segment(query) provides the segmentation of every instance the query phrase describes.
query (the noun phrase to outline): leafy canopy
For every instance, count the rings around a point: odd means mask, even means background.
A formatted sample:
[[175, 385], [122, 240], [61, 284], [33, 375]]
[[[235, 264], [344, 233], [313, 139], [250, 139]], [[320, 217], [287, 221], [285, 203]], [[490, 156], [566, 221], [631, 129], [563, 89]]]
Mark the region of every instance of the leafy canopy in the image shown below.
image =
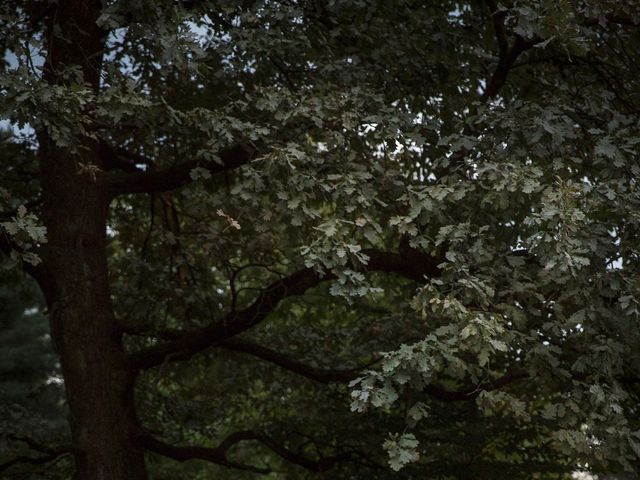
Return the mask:
[[[106, 1], [98, 22], [108, 33], [97, 92], [74, 65], [67, 65], [65, 82], [54, 86], [44, 80], [40, 65], [47, 54], [37, 2], [0, 6], [4, 63], [0, 75], [0, 110], [14, 131], [3, 143], [0, 202], [6, 207], [1, 234], [11, 241], [11, 258], [37, 265], [46, 234], [38, 220], [37, 132], [45, 129], [58, 146], [79, 152], [89, 139], [100, 144], [107, 162], [78, 164], [78, 175], [108, 182], [115, 192], [107, 228], [109, 261], [115, 312], [129, 333], [126, 346], [146, 372], [139, 379], [137, 403], [145, 426], [168, 441], [213, 446], [237, 430], [263, 431], [303, 457], [325, 459], [325, 464], [292, 463], [262, 436], [233, 450], [238, 461], [270, 470], [270, 478], [299, 478], [305, 466], [334, 478], [349, 478], [368, 468], [378, 478], [488, 478], [554, 478], [579, 470], [640, 473], [639, 381], [640, 377], [639, 178], [640, 6], [634, 1], [340, 1], [170, 2]], [[273, 299], [265, 288], [280, 278], [289, 288], [261, 320], [244, 323], [237, 336], [182, 363], [165, 362], [154, 348], [166, 341]], [[184, 478], [253, 478], [257, 472], [218, 470], [199, 464], [178, 465], [158, 456], [152, 468]], [[404, 267], [394, 268], [378, 252], [396, 252]]]

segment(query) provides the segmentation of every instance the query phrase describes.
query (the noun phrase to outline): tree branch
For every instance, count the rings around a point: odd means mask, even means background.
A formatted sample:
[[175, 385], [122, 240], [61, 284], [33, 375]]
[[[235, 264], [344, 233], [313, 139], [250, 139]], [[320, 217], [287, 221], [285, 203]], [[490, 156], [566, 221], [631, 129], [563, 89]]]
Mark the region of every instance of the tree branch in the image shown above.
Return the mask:
[[492, 21], [499, 49], [499, 54], [498, 63], [481, 97], [482, 102], [495, 97], [506, 82], [508, 74], [512, 68], [520, 54], [529, 49], [542, 40], [526, 40], [522, 37], [517, 35], [513, 45], [509, 48], [507, 33], [504, 26], [504, 21], [505, 13], [498, 10], [495, 0], [485, 0], [491, 12]]
[[273, 439], [261, 434], [258, 440], [286, 461], [300, 466], [308, 470], [319, 473], [327, 471], [334, 467], [337, 463], [349, 461], [353, 459], [353, 455], [348, 452], [344, 452], [315, 460], [310, 459], [287, 448]]
[[[378, 362], [377, 360], [357, 368], [340, 370], [336, 369], [324, 369], [313, 367], [274, 350], [252, 342], [236, 338], [230, 339], [215, 343], [212, 347], [248, 354], [281, 367], [282, 368], [317, 382], [326, 384], [331, 383], [347, 383], [357, 378], [365, 369]], [[528, 378], [528, 373], [524, 370], [514, 370], [489, 382], [485, 382], [475, 385], [471, 385], [455, 391], [444, 389], [435, 385], [426, 385], [422, 391], [438, 400], [450, 402], [475, 400], [479, 394], [485, 391], [497, 390], [517, 381]], [[185, 333], [174, 330], [165, 330], [152, 334], [166, 340], [174, 340], [182, 337]], [[621, 382], [629, 384], [640, 382], [636, 377], [625, 377]]]
[[508, 42], [507, 35], [505, 30], [503, 21], [505, 16], [505, 11], [499, 11], [497, 6], [495, 0], [485, 0], [491, 12], [491, 16], [496, 37], [501, 55], [507, 54], [508, 50]]
[[483, 392], [488, 392], [500, 389], [516, 381], [528, 378], [529, 374], [526, 370], [519, 369], [509, 372], [494, 380], [474, 385], [455, 391], [446, 390], [433, 385], [428, 385], [423, 388], [424, 392], [438, 400], [450, 402], [455, 401], [467, 401], [474, 400]]
[[322, 369], [311, 366], [290, 357], [279, 352], [249, 341], [232, 338], [217, 344], [215, 347], [243, 353], [254, 356], [315, 381], [322, 383], [345, 383], [356, 378], [359, 373], [365, 368], [371, 365], [371, 363], [362, 367], [342, 370], [336, 369]]
[[193, 169], [197, 167], [205, 168], [212, 174], [235, 169], [251, 161], [255, 153], [255, 148], [249, 145], [241, 144], [220, 152], [220, 162], [189, 161], [164, 169], [130, 173], [116, 172], [109, 172], [105, 177], [107, 186], [112, 196], [127, 194], [162, 192], [177, 189], [192, 182], [190, 174]]
[[248, 431], [234, 433], [226, 438], [218, 447], [212, 448], [193, 446], [175, 446], [161, 441], [150, 436], [142, 437], [143, 446], [148, 450], [160, 455], [182, 462], [190, 460], [203, 460], [233, 469], [245, 470], [267, 475], [271, 470], [230, 461], [227, 458], [227, 453], [230, 448], [241, 441], [248, 440], [256, 440], [256, 435]]
[[257, 473], [266, 474], [270, 473], [269, 469], [252, 466], [229, 461], [227, 457], [228, 451], [237, 444], [244, 441], [258, 441], [285, 460], [314, 472], [323, 472], [333, 468], [338, 462], [350, 461], [354, 459], [353, 452], [341, 452], [334, 455], [314, 460], [291, 450], [271, 437], [263, 433], [247, 430], [233, 433], [221, 442], [218, 447], [210, 448], [194, 446], [175, 446], [161, 441], [150, 436], [145, 436], [142, 440], [144, 447], [148, 450], [163, 456], [180, 461], [186, 461], [196, 459], [207, 461], [230, 468], [253, 471]]
[[11, 440], [23, 442], [31, 449], [44, 454], [39, 457], [18, 456], [4, 463], [0, 464], [0, 472], [20, 463], [27, 463], [33, 465], [42, 465], [53, 461], [64, 455], [74, 453], [75, 449], [70, 446], [65, 446], [54, 448], [43, 445], [36, 441], [28, 437], [19, 437], [12, 435], [7, 436]]
[[129, 151], [121, 147], [114, 147], [103, 142], [100, 144], [104, 160], [104, 169], [108, 171], [111, 170], [118, 170], [129, 173], [144, 173], [146, 170], [139, 167], [138, 165], [144, 165], [149, 169], [153, 167], [153, 161], [146, 157]]
[[[131, 354], [130, 361], [133, 369], [147, 369], [161, 364], [169, 360], [173, 361], [187, 358], [249, 329], [265, 319], [283, 299], [303, 294], [309, 289], [324, 281], [336, 278], [330, 273], [321, 278], [314, 269], [305, 268], [280, 279], [267, 287], [260, 293], [252, 304], [240, 311], [231, 311], [222, 319], [209, 325], [189, 332], [178, 339]], [[370, 260], [363, 270], [368, 271], [376, 271], [396, 274], [415, 281], [421, 281], [428, 277], [437, 277], [441, 273], [437, 266], [440, 262], [432, 257], [415, 250], [403, 255], [375, 250], [365, 250]]]
[[37, 457], [19, 456], [1, 464], [0, 465], [0, 472], [8, 469], [13, 466], [21, 463], [25, 463], [33, 465], [40, 465], [45, 464], [51, 462], [64, 455], [71, 453], [72, 452], [61, 452], [61, 453], [42, 455], [44, 456]]
[[[254, 343], [234, 338], [217, 344], [216, 347], [249, 354], [267, 361], [293, 372], [320, 383], [346, 383], [356, 378], [369, 365], [358, 368], [345, 370], [319, 369], [308, 365], [275, 351]], [[528, 373], [524, 370], [514, 370], [492, 381], [466, 387], [456, 391], [445, 390], [435, 385], [428, 385], [422, 390], [436, 399], [444, 401], [465, 401], [474, 400], [481, 392], [497, 390], [511, 383], [528, 377]]]

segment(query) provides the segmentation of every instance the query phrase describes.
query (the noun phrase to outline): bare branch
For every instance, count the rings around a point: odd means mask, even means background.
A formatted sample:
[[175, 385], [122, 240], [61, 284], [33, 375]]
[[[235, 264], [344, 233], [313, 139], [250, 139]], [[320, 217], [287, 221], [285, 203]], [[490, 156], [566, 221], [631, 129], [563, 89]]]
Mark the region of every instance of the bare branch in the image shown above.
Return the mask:
[[232, 338], [216, 345], [215, 347], [248, 354], [277, 365], [285, 369], [321, 383], [345, 383], [356, 378], [359, 373], [365, 368], [371, 366], [375, 361], [358, 368], [338, 370], [340, 369], [322, 369], [311, 366], [290, 357], [279, 352], [249, 341]]
[[[322, 369], [312, 367], [266, 347], [250, 342], [233, 338], [217, 344], [216, 347], [244, 353], [255, 356], [310, 379], [322, 383], [346, 383], [356, 378], [364, 368], [371, 366], [374, 362], [359, 368], [344, 370]], [[492, 381], [469, 386], [456, 391], [447, 390], [434, 385], [428, 385], [422, 390], [433, 398], [443, 401], [465, 401], [474, 400], [482, 391], [491, 391], [500, 389], [514, 382], [528, 377], [528, 373], [524, 370], [514, 370]]]
[[13, 466], [21, 463], [25, 463], [33, 465], [40, 465], [48, 463], [53, 461], [62, 456], [71, 453], [69, 452], [64, 452], [57, 454], [50, 454], [37, 457], [19, 456], [1, 464], [0, 465], [0, 472], [8, 469]]
[[227, 452], [235, 444], [245, 440], [256, 440], [256, 435], [251, 432], [245, 432], [237, 432], [228, 437], [217, 447], [213, 448], [194, 446], [175, 446], [161, 441], [150, 436], [146, 436], [142, 438], [143, 446], [148, 450], [160, 455], [182, 462], [190, 460], [203, 460], [229, 468], [250, 471], [262, 474], [268, 474], [271, 470], [235, 462], [227, 460]]
[[499, 48], [501, 55], [507, 54], [508, 50], [508, 42], [507, 35], [505, 30], [503, 21], [505, 16], [505, 11], [499, 11], [497, 6], [495, 0], [485, 0], [490, 9], [494, 29]]
[[322, 281], [315, 271], [311, 269], [303, 269], [273, 283], [261, 292], [253, 303], [243, 310], [230, 312], [221, 320], [202, 328], [190, 331], [182, 337], [170, 342], [152, 347], [135, 353], [130, 356], [132, 366], [137, 369], [147, 369], [164, 363], [165, 359], [173, 361], [189, 357], [248, 329], [264, 320], [282, 299], [292, 296], [299, 295]]
[[[325, 370], [312, 367], [268, 348], [249, 342], [237, 339], [230, 339], [220, 343], [215, 347], [246, 353], [257, 357], [280, 366], [283, 368], [321, 383], [345, 383], [357, 378], [364, 368], [371, 366], [374, 362], [359, 368], [344, 370]], [[422, 390], [433, 398], [443, 401], [465, 401], [474, 400], [482, 392], [498, 390], [514, 382], [528, 377], [528, 373], [524, 370], [514, 370], [492, 381], [469, 386], [456, 391], [447, 390], [434, 385], [428, 385]]]
[[141, 165], [145, 165], [148, 169], [153, 168], [153, 161], [142, 155], [131, 152], [124, 148], [120, 147], [114, 147], [103, 142], [100, 144], [104, 161], [104, 169], [108, 171], [111, 170], [120, 170], [123, 172], [134, 173], [138, 172], [142, 173], [146, 171], [146, 170], [138, 166]]
[[[188, 332], [181, 338], [131, 354], [130, 361], [133, 369], [145, 369], [160, 365], [169, 359], [173, 361], [187, 358], [247, 330], [261, 322], [270, 314], [283, 299], [303, 294], [309, 289], [324, 281], [336, 278], [332, 273], [321, 277], [314, 269], [305, 268], [280, 279], [267, 287], [258, 295], [254, 302], [243, 310], [230, 312], [222, 319], [207, 326]], [[440, 262], [429, 256], [416, 251], [403, 255], [375, 250], [366, 250], [369, 261], [363, 270], [393, 273], [415, 281], [421, 281], [428, 277], [435, 277], [441, 274], [437, 266]]]
[[62, 451], [71, 451], [71, 447], [52, 448], [41, 443], [29, 437], [18, 436], [11, 434], [6, 437], [11, 440], [24, 443], [31, 449], [38, 452], [51, 454], [56, 453]]
[[338, 463], [343, 462], [356, 461], [356, 452], [341, 452], [334, 455], [317, 459], [311, 459], [299, 453], [293, 451], [266, 434], [247, 430], [233, 433], [223, 440], [218, 447], [210, 448], [194, 446], [175, 446], [161, 441], [150, 436], [145, 436], [142, 440], [145, 448], [160, 455], [180, 461], [186, 461], [196, 459], [207, 461], [230, 468], [252, 471], [257, 473], [268, 474], [271, 470], [263, 468], [238, 463], [228, 460], [227, 455], [229, 450], [238, 443], [245, 441], [255, 441], [259, 442], [287, 461], [314, 472], [323, 472], [332, 468]]
[[286, 448], [285, 446], [277, 442], [273, 439], [262, 434], [258, 440], [286, 461], [300, 466], [308, 470], [319, 473], [329, 470], [339, 463], [352, 461], [354, 455], [350, 452], [342, 452], [328, 457], [324, 457], [317, 460], [313, 460]]
[[19, 441], [25, 443], [30, 449], [45, 454], [38, 457], [18, 456], [4, 463], [0, 464], [0, 472], [8, 469], [13, 466], [21, 463], [25, 463], [33, 465], [42, 465], [53, 461], [64, 455], [70, 454], [75, 452], [74, 448], [70, 446], [65, 446], [53, 448], [44, 445], [28, 437], [18, 437], [13, 435], [9, 435], [8, 438], [14, 441]]
[[188, 161], [174, 166], [163, 169], [129, 173], [117, 172], [109, 172], [106, 176], [107, 187], [113, 196], [124, 194], [149, 193], [169, 191], [182, 187], [193, 181], [189, 173], [196, 167], [206, 168], [212, 174], [235, 169], [251, 161], [255, 153], [255, 148], [249, 145], [243, 144], [228, 149], [221, 152], [219, 162]]

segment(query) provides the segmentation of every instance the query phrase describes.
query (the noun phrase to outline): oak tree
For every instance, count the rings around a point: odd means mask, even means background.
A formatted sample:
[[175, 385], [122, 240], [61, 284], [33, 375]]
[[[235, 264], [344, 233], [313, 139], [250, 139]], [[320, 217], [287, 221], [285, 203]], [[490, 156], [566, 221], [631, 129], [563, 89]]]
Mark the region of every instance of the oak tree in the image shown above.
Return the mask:
[[28, 474], [80, 480], [170, 478], [364, 478], [569, 478], [574, 471], [640, 474], [640, 325], [640, 162], [640, 5], [634, 0], [429, 1], [397, 0], [317, 1], [23, 0], [0, 4], [2, 150], [0, 248], [10, 265], [36, 282], [46, 303], [52, 345], [59, 360], [69, 424], [54, 444], [44, 443], [41, 432], [2, 421], [8, 453], [0, 459], [3, 473], [20, 479]]

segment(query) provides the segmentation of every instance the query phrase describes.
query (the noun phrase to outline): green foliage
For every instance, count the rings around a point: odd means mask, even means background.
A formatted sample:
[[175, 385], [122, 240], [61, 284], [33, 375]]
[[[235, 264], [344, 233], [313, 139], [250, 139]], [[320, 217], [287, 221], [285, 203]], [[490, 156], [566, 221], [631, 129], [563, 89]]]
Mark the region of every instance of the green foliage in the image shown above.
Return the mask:
[[[32, 438], [43, 444], [59, 445], [68, 434], [62, 380], [48, 333], [49, 323], [42, 311], [43, 303], [33, 283], [9, 270], [6, 262], [1, 265], [3, 275], [0, 284], [0, 348], [3, 352], [0, 361], [0, 464], [18, 455], [30, 455], [28, 445], [17, 438]], [[23, 467], [2, 474], [8, 479], [39, 478], [63, 479], [68, 472], [68, 463], [64, 461], [55, 467]]]
[[[305, 266], [331, 279], [285, 302], [243, 337], [321, 369], [352, 369], [367, 365], [350, 384], [321, 385], [239, 353], [214, 347], [182, 364], [169, 362], [141, 375], [136, 393], [142, 424], [177, 444], [216, 445], [233, 431], [253, 429], [267, 432], [290, 449], [313, 458], [331, 457], [336, 451], [365, 452], [357, 460], [317, 474], [332, 478], [567, 478], [573, 470], [640, 475], [640, 328], [640, 149], [639, 7], [634, 1], [329, 1], [182, 2], [142, 0], [106, 2], [99, 21], [109, 32], [100, 88], [94, 90], [72, 64], [58, 86], [45, 82], [37, 60], [47, 55], [41, 27], [31, 27], [31, 1], [19, 9], [0, 6], [0, 45], [12, 60], [0, 69], [0, 115], [22, 130], [6, 143], [12, 155], [2, 155], [2, 201], [9, 214], [1, 217], [0, 234], [12, 241], [13, 257], [35, 265], [47, 235], [39, 218], [35, 131], [46, 131], [57, 147], [79, 155], [90, 141], [125, 152], [138, 174], [161, 171], [195, 160], [185, 188], [142, 195], [119, 195], [112, 200], [108, 225], [108, 257], [116, 318], [128, 332], [125, 348], [132, 352], [163, 342], [162, 333], [196, 329], [250, 305], [266, 285]], [[438, 276], [419, 281], [371, 271], [371, 248], [397, 252], [420, 268], [429, 257], [438, 265]], [[178, 464], [153, 456], [149, 469], [160, 478], [255, 478], [255, 474], [196, 463]], [[303, 470], [255, 442], [234, 447], [233, 458], [272, 469], [267, 479], [304, 478]], [[225, 149], [240, 144], [254, 147], [256, 155], [241, 168], [212, 174]], [[78, 163], [78, 176], [100, 182], [128, 175], [100, 159], [96, 164]], [[43, 382], [25, 372], [21, 388]], [[23, 326], [32, 333], [41, 327], [27, 317]], [[523, 47], [506, 66], [517, 44]], [[19, 341], [6, 337], [7, 349]]]

